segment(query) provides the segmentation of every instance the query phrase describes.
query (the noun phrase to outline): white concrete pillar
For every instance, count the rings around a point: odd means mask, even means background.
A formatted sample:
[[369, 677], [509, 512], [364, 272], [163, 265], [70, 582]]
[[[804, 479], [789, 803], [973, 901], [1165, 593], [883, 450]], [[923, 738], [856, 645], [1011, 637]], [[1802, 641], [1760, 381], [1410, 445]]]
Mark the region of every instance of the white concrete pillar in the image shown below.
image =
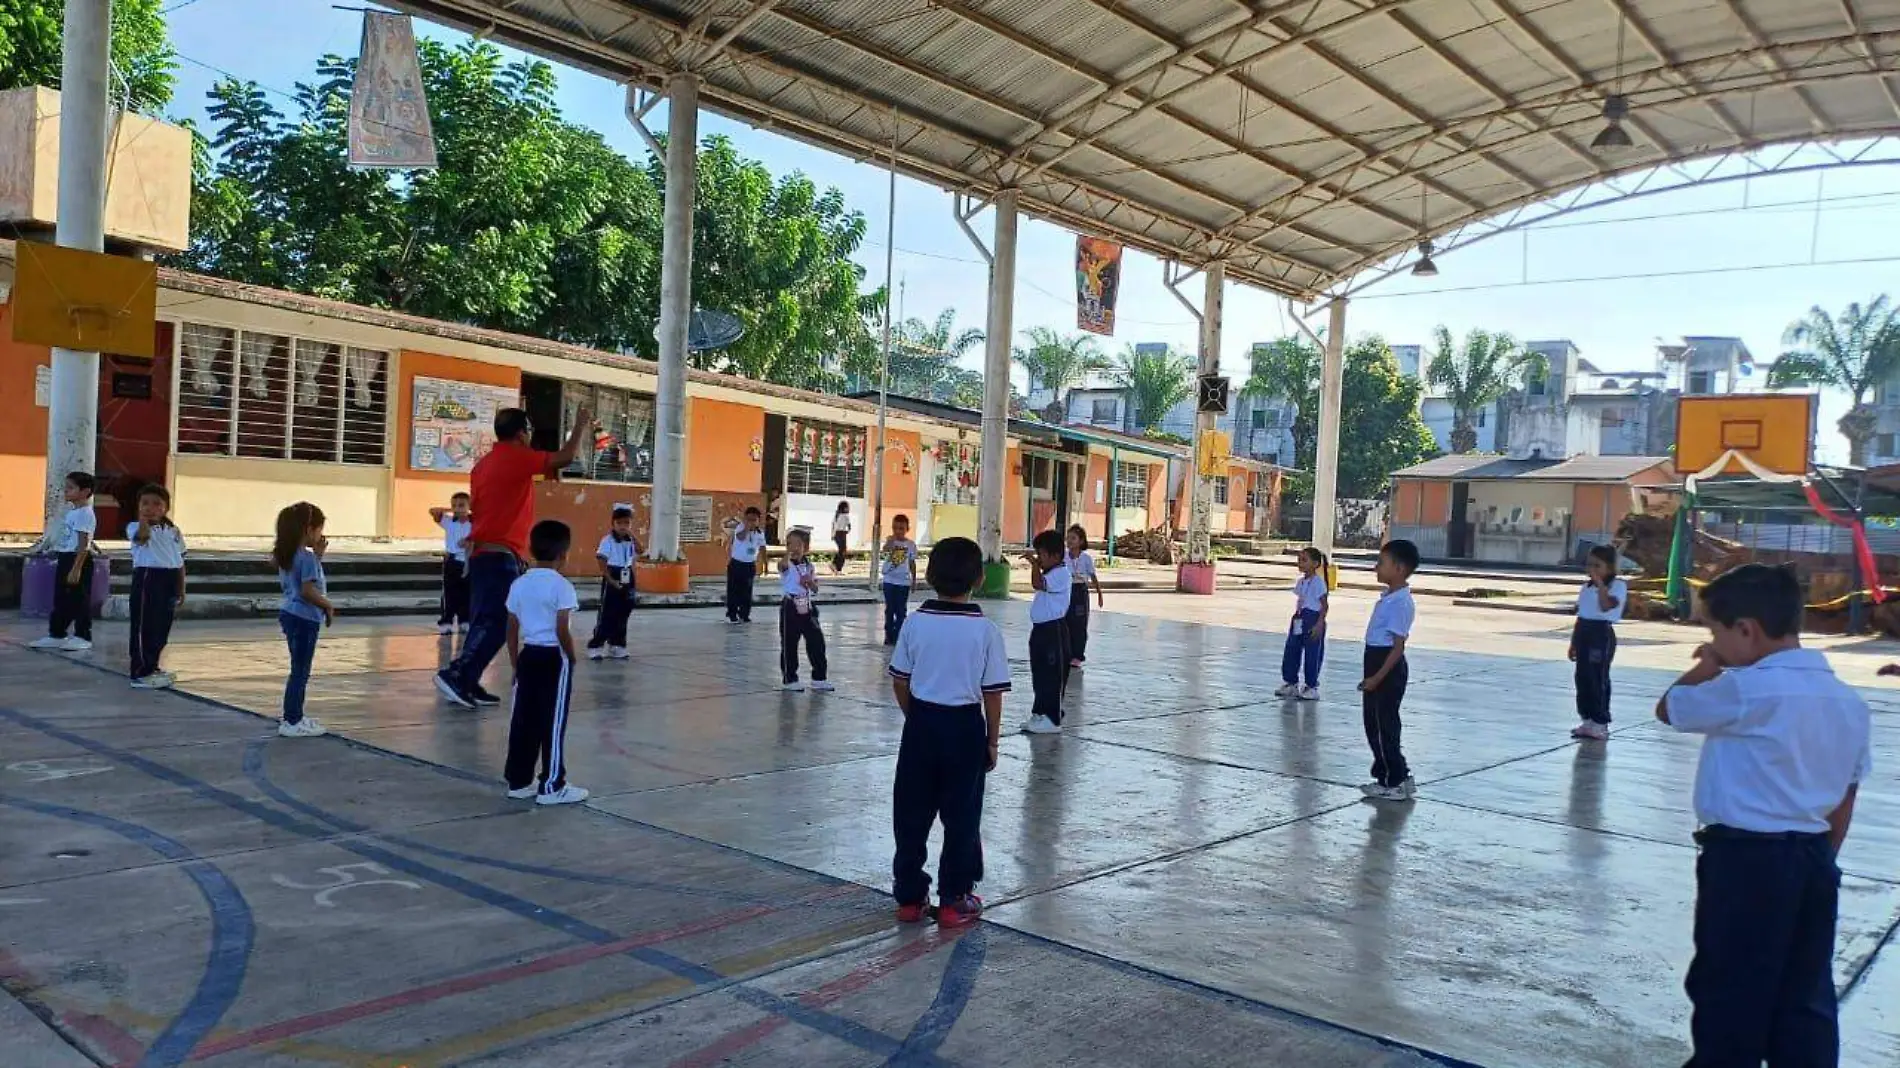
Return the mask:
[[[64, 13], [56, 240], [59, 246], [103, 252], [108, 137], [110, 124], [109, 81], [111, 23], [110, 0], [67, 0]], [[44, 512], [47, 532], [55, 530], [66, 508], [63, 498], [65, 476], [73, 470], [94, 472], [96, 453], [99, 353], [52, 349], [47, 461], [44, 484]]]
[[1339, 454], [1347, 300], [1340, 296], [1329, 305], [1330, 319], [1322, 358], [1313, 516], [1312, 544], [1328, 555], [1332, 554], [1336, 523], [1337, 478]]
[[1007, 436], [1018, 219], [1018, 190], [999, 190], [993, 201], [995, 217], [986, 329], [984, 402], [981, 427], [981, 464], [979, 478], [979, 541], [986, 563], [1001, 560], [1002, 528], [1007, 472]]
[[692, 307], [692, 249], [696, 192], [698, 75], [678, 72], [668, 80], [668, 133], [666, 145], [659, 341], [659, 367], [655, 414], [655, 441], [649, 557], [658, 560], [681, 560], [680, 527], [685, 449], [685, 413], [688, 364], [688, 331]]
[[[1206, 432], [1217, 429], [1218, 417], [1215, 413], [1197, 412], [1191, 454], [1191, 467], [1184, 481], [1189, 493], [1189, 519], [1186, 540], [1187, 559], [1190, 563], [1205, 564], [1211, 559], [1211, 511], [1213, 503], [1213, 479], [1200, 476], [1201, 456]], [[1225, 263], [1216, 260], [1204, 268], [1204, 293], [1199, 336], [1198, 371], [1202, 375], [1217, 375], [1219, 370], [1224, 291]], [[1198, 402], [1198, 383], [1194, 394]]]

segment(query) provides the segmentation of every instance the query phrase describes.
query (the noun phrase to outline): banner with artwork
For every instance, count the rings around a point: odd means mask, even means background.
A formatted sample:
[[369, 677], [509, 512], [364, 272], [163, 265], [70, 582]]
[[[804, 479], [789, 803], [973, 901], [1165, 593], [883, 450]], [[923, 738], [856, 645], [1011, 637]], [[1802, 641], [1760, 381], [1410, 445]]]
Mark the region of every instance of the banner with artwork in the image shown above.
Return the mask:
[[410, 465], [413, 470], [447, 473], [467, 473], [494, 445], [493, 425], [496, 410], [519, 405], [518, 391], [513, 387], [469, 383], [418, 376], [413, 379]]
[[1100, 238], [1077, 236], [1076, 273], [1078, 328], [1084, 331], [1105, 335], [1113, 335], [1123, 245]]
[[420, 169], [437, 167], [436, 151], [412, 24], [408, 16], [368, 10], [364, 18], [359, 60], [351, 96], [348, 135], [348, 160], [351, 167]]

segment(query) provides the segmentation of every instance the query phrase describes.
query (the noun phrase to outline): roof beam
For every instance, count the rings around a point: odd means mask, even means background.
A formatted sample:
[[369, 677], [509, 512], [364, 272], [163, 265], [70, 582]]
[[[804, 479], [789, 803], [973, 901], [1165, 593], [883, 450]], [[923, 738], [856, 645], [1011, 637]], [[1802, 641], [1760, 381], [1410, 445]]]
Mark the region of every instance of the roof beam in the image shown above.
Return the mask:
[[[1607, 4], [1622, 22], [1667, 70], [1673, 71], [1682, 66], [1681, 62], [1664, 46], [1645, 22], [1621, 0], [1606, 0]], [[1739, 141], [1747, 141], [1752, 132], [1744, 130], [1702, 86], [1684, 75], [1676, 74], [1673, 78], [1690, 91], [1690, 96], [1705, 98], [1707, 109], [1729, 133]]]
[[[1513, 6], [1510, 0], [1488, 0], [1492, 7], [1537, 48], [1561, 67], [1576, 87], [1591, 85], [1592, 79], [1568, 54], [1563, 51], [1527, 17]], [[1656, 131], [1639, 116], [1632, 114], [1625, 122], [1651, 143], [1673, 151], [1673, 146], [1668, 144]]]
[[[1766, 39], [1753, 19], [1737, 0], [1727, 0], [1727, 7], [1749, 39], [1751, 45], [1764, 56], [1764, 62], [1772, 69], [1785, 77], [1791, 74], [1790, 70], [1772, 50], [1768, 50]], [[1804, 88], [1797, 84], [1791, 89], [1808, 113], [1815, 132], [1820, 135], [1829, 128], [1830, 122]]]
[[1855, 37], [1871, 71], [1876, 74], [1876, 81], [1896, 115], [1896, 119], [1900, 119], [1900, 99], [1882, 67], [1875, 51], [1867, 36], [1867, 32], [1854, 7], [1854, 0], [1838, 0], [1844, 20]]

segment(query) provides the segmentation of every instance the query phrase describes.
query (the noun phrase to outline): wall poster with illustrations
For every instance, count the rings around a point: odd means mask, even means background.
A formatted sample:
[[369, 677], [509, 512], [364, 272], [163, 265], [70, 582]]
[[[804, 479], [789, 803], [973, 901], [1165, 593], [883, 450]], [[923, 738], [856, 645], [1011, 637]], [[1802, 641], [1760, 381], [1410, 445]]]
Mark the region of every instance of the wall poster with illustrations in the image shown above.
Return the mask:
[[494, 445], [493, 423], [497, 410], [519, 405], [519, 392], [515, 387], [470, 383], [419, 376], [413, 378], [410, 467], [418, 471], [466, 474]]

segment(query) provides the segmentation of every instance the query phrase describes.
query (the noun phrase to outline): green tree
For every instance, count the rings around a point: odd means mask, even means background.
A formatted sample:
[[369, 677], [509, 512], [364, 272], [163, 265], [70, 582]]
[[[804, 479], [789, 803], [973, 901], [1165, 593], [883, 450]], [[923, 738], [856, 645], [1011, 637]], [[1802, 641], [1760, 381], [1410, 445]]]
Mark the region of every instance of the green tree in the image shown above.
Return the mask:
[[[1435, 441], [1418, 414], [1421, 387], [1417, 381], [1401, 374], [1390, 347], [1381, 337], [1370, 336], [1348, 344], [1344, 353], [1338, 493], [1347, 497], [1380, 497], [1388, 490], [1391, 472], [1416, 463], [1435, 452]], [[1254, 350], [1246, 392], [1290, 399], [1298, 410], [1293, 426], [1296, 467], [1310, 471], [1317, 460], [1319, 388], [1322, 353], [1317, 345], [1304, 338], [1286, 337]]]
[[1501, 397], [1513, 387], [1548, 374], [1547, 360], [1542, 354], [1522, 349], [1512, 335], [1478, 330], [1467, 332], [1462, 346], [1456, 346], [1448, 329], [1441, 325], [1434, 330], [1435, 350], [1426, 367], [1425, 381], [1443, 391], [1454, 412], [1454, 426], [1449, 436], [1452, 453], [1468, 453], [1476, 447], [1478, 436], [1473, 422], [1478, 411]]
[[1026, 345], [1013, 349], [1013, 360], [1028, 371], [1032, 392], [1037, 385], [1054, 393], [1059, 403], [1066, 390], [1081, 383], [1092, 373], [1109, 369], [1111, 365], [1090, 334], [1065, 335], [1051, 328], [1038, 326], [1025, 331]]
[[1250, 375], [1241, 391], [1249, 395], [1281, 398], [1291, 402], [1298, 412], [1291, 429], [1295, 447], [1295, 467], [1309, 470], [1316, 454], [1318, 401], [1322, 354], [1317, 345], [1302, 337], [1284, 336], [1264, 346], [1257, 346], [1250, 352]]
[[1817, 305], [1787, 329], [1783, 341], [1791, 349], [1778, 358], [1768, 375], [1768, 387], [1827, 386], [1846, 392], [1851, 400], [1850, 411], [1836, 424], [1850, 445], [1850, 464], [1864, 466], [1869, 441], [1875, 430], [1875, 411], [1865, 398], [1875, 387], [1900, 372], [1900, 314], [1890, 307], [1889, 296], [1882, 294], [1865, 305], [1849, 303], [1837, 319]]
[[958, 329], [956, 309], [946, 307], [933, 322], [911, 317], [897, 328], [893, 341], [891, 359], [891, 390], [897, 393], [964, 407], [981, 408], [983, 393], [983, 375], [963, 365], [964, 359], [985, 341], [985, 332], [977, 328]]
[[[170, 101], [174, 87], [175, 55], [167, 39], [161, 0], [113, 0], [111, 54], [113, 66], [112, 97], [137, 113], [158, 114]], [[35, 85], [58, 89], [61, 82], [64, 0], [0, 0], [0, 91]]]
[[1192, 395], [1193, 364], [1188, 356], [1172, 351], [1140, 351], [1131, 345], [1119, 356], [1116, 380], [1129, 391], [1136, 426], [1145, 431], [1161, 420], [1169, 410]]

